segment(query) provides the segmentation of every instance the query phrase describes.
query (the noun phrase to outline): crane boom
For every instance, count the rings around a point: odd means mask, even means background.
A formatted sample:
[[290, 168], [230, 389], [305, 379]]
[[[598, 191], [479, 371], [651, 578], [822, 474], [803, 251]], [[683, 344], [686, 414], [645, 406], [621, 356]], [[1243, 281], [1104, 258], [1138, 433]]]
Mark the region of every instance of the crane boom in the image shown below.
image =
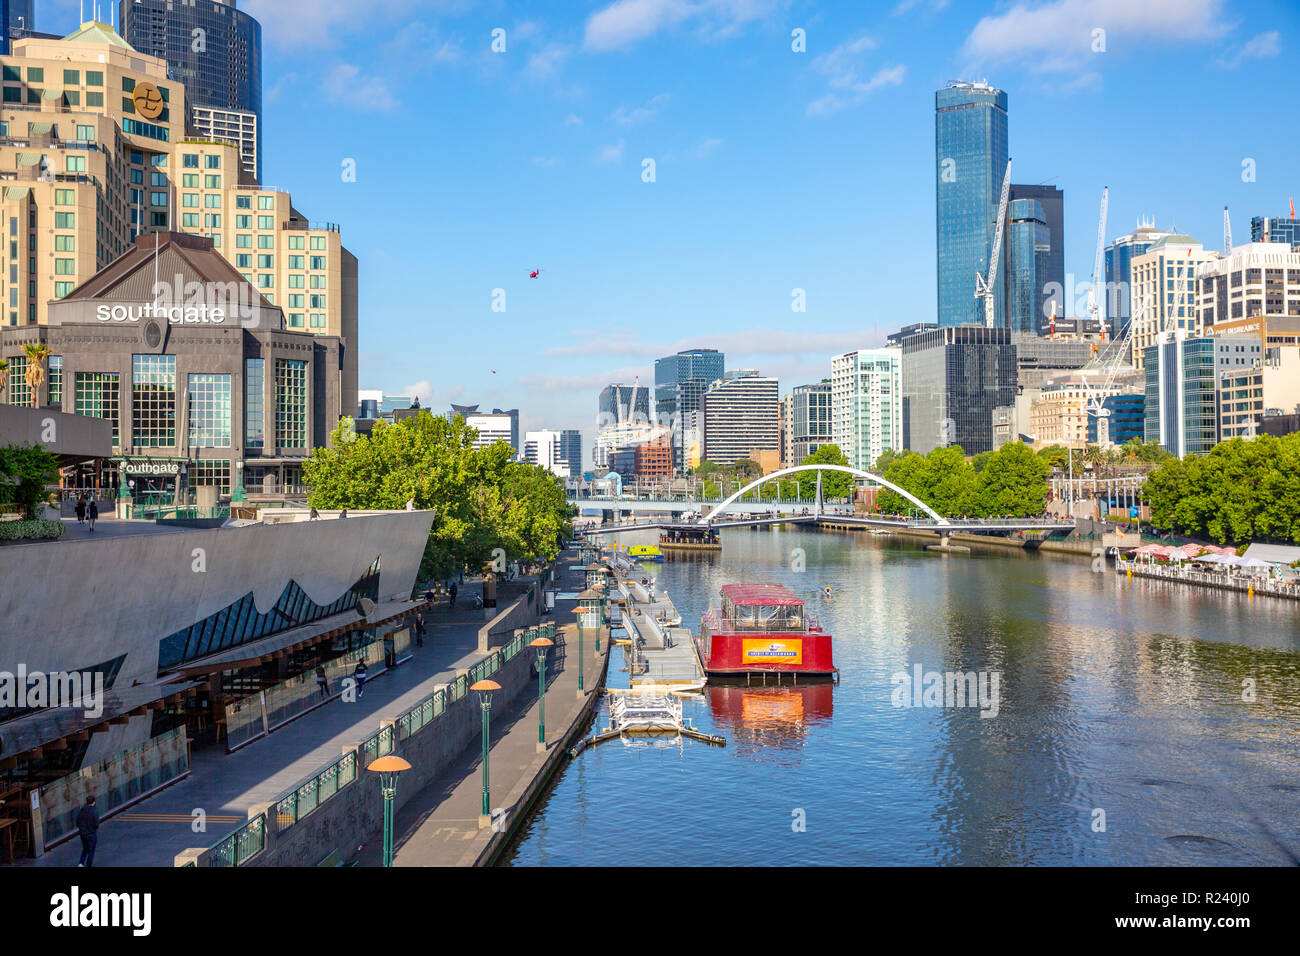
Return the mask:
[[1232, 242], [1229, 209], [1225, 204], [1223, 216], [1224, 242], [1224, 253], [1225, 257], [1231, 253], [1232, 249]]
[[1089, 318], [1098, 322], [1103, 342], [1106, 338], [1106, 330], [1104, 317], [1102, 316], [1097, 291], [1099, 286], [1103, 281], [1103, 261], [1105, 233], [1108, 209], [1108, 187], [1104, 187], [1100, 206], [1099, 221], [1091, 287], [1089, 293], [1088, 307]]
[[987, 277], [982, 277], [977, 271], [976, 280], [976, 296], [984, 300], [985, 326], [992, 329], [995, 324], [995, 297], [994, 290], [997, 277], [1009, 197], [1011, 166], [1012, 161], [1008, 160], [1002, 184], [994, 238], [989, 260], [989, 267]]

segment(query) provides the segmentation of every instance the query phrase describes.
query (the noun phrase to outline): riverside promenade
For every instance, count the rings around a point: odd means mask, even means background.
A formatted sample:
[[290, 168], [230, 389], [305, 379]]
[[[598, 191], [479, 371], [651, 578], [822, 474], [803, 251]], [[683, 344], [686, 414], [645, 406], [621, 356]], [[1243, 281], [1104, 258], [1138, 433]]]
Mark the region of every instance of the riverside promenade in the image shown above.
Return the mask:
[[[534, 676], [531, 691], [522, 691], [504, 707], [494, 706], [491, 713], [489, 758], [491, 809], [500, 811], [493, 826], [481, 828], [481, 744], [478, 740], [436, 780], [406, 801], [395, 814], [394, 866], [490, 866], [505, 849], [556, 772], [569, 760], [568, 748], [588, 724], [599, 703], [609, 657], [609, 629], [601, 631], [599, 654], [589, 634], [584, 636], [584, 692], [578, 693], [578, 640], [575, 600], [560, 599], [551, 618], [557, 623], [556, 644], [548, 659], [546, 701], [546, 750], [538, 749], [539, 704]], [[583, 574], [571, 553], [557, 564], [557, 583], [563, 593], [583, 590]], [[362, 866], [381, 865], [381, 840], [374, 839], [357, 853], [354, 860]]]
[[[383, 719], [408, 708], [486, 656], [478, 650], [478, 633], [485, 623], [484, 612], [467, 606], [482, 589], [478, 582], [467, 582], [461, 589], [457, 609], [450, 609], [445, 600], [426, 615], [430, 625], [424, 648], [412, 646], [410, 659], [393, 670], [372, 675], [360, 700], [348, 703], [336, 698], [229, 755], [222, 747], [205, 747], [194, 752], [189, 776], [101, 822], [95, 866], [173, 866], [174, 857], [188, 848], [211, 845], [244, 821], [250, 808], [271, 801], [339, 756], [345, 744], [374, 734]], [[75, 837], [35, 859], [19, 859], [14, 866], [77, 866], [81, 845]], [[196, 809], [206, 817], [206, 832], [192, 831]]]

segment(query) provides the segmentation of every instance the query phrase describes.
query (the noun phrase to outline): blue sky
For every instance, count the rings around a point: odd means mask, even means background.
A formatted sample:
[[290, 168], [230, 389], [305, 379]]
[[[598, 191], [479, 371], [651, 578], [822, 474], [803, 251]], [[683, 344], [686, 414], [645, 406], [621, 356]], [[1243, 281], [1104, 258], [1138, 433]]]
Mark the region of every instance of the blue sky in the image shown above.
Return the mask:
[[[525, 427], [591, 427], [603, 383], [652, 379], [653, 357], [692, 345], [722, 348], [731, 367], [754, 367], [781, 378], [783, 390], [827, 375], [832, 353], [875, 345], [900, 325], [933, 319], [935, 307], [933, 93], [949, 80], [983, 78], [1007, 91], [1015, 182], [1050, 182], [1066, 191], [1066, 269], [1080, 282], [1090, 278], [1101, 189], [1110, 186], [1109, 238], [1128, 232], [1142, 214], [1220, 248], [1223, 205], [1231, 206], [1235, 241], [1247, 240], [1251, 215], [1283, 215], [1300, 182], [1295, 155], [1297, 6], [1287, 0], [1064, 0], [989, 4], [947, 0], [817, 3], [794, 0], [579, 0], [521, 3], [438, 0], [239, 0], [264, 25], [264, 177], [313, 219], [341, 222], [345, 244], [361, 259], [361, 386], [419, 395], [441, 408], [451, 401], [520, 408]], [[38, 29], [73, 29], [78, 0], [44, 0]], [[790, 309], [795, 288], [806, 290], [807, 312]], [[493, 289], [505, 289], [506, 312], [492, 312]], [[795, 29], [805, 31], [806, 53], [791, 50]], [[644, 159], [655, 160], [655, 182], [642, 182]], [[491, 51], [495, 29], [505, 30], [505, 52]], [[343, 181], [342, 163], [356, 161], [356, 182]], [[1253, 161], [1254, 181], [1242, 181], [1245, 161]]]

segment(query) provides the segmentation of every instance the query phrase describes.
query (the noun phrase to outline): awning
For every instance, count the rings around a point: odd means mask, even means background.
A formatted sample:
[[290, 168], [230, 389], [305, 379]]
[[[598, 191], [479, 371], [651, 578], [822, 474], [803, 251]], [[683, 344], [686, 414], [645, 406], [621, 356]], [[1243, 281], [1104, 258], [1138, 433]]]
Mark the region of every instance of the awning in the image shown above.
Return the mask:
[[53, 127], [53, 123], [38, 123], [29, 123], [29, 132], [32, 134], [46, 134], [50, 133]]
[[4, 188], [4, 200], [17, 200], [26, 199], [30, 192], [30, 187], [20, 187], [8, 186]]
[[46, 89], [42, 93], [42, 98], [46, 100], [54, 100], [61, 99], [64, 94], [62, 90]]
[[38, 164], [41, 159], [41, 154], [37, 153], [25, 153], [18, 153], [18, 164], [21, 166], [33, 166]]

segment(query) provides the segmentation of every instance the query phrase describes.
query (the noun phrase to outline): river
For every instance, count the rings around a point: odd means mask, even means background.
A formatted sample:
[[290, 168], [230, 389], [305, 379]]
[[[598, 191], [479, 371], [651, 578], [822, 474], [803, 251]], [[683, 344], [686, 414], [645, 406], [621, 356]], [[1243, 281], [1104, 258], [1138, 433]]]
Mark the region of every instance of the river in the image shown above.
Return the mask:
[[[906, 538], [788, 529], [725, 531], [723, 555], [648, 566], [693, 631], [725, 582], [782, 582], [795, 591], [832, 634], [840, 684], [776, 688], [710, 685], [685, 711], [699, 729], [728, 738], [724, 749], [690, 741], [664, 748], [606, 743], [587, 750], [565, 767], [506, 856], [512, 865], [1213, 865], [1298, 863], [1300, 839], [1300, 603], [1095, 572], [1086, 559], [989, 550], [966, 557], [928, 553]], [[996, 677], [996, 706], [908, 706], [918, 664], [921, 673], [973, 672], [991, 692]], [[621, 651], [611, 657], [609, 684], [626, 687]], [[621, 543], [651, 543], [652, 533], [625, 534]]]

